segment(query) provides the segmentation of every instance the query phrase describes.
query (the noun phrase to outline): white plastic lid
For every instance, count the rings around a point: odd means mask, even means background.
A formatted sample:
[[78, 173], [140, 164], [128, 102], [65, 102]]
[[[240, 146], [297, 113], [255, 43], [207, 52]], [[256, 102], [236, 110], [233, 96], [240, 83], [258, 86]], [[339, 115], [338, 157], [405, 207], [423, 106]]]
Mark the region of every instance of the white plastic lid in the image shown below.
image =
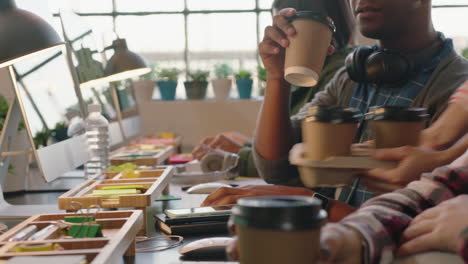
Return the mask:
[[102, 110], [102, 108], [100, 104], [89, 104], [88, 107], [88, 112], [90, 113], [95, 112], [99, 112], [99, 114]]

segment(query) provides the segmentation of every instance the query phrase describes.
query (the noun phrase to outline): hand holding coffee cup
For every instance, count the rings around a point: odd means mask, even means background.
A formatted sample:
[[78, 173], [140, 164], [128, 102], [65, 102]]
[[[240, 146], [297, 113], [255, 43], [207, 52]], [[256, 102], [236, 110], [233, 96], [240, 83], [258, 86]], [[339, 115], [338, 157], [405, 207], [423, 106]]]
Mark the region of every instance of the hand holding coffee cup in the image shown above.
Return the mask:
[[[295, 36], [297, 32], [295, 26], [288, 20], [296, 15], [297, 11], [292, 8], [285, 8], [280, 11], [279, 15], [273, 16], [273, 25], [265, 28], [264, 38], [259, 45], [259, 54], [270, 79], [282, 80], [284, 79], [285, 63], [285, 49], [289, 47], [291, 38]], [[330, 45], [330, 41], [329, 40], [325, 56], [326, 55], [331, 55], [334, 51], [334, 47]]]
[[336, 30], [334, 23], [323, 11], [302, 11], [297, 13], [292, 17], [288, 17], [295, 29], [297, 33], [289, 38], [290, 43], [286, 50], [285, 65], [285, 73], [284, 78], [291, 84], [302, 87], [308, 87], [315, 86], [319, 79], [320, 74], [324, 65], [328, 49], [332, 40], [333, 34]]

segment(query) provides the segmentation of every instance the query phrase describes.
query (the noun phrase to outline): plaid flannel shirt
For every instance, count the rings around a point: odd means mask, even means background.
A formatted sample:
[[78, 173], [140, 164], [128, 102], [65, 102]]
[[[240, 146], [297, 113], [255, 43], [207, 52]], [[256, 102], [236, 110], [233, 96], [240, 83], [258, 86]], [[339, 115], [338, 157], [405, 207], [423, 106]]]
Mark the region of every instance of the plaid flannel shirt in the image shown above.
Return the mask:
[[[441, 49], [435, 57], [430, 62], [421, 69], [421, 71], [401, 87], [379, 87], [375, 85], [361, 82], [355, 90], [349, 103], [349, 107], [358, 109], [363, 113], [367, 113], [370, 107], [387, 106], [392, 106], [409, 107], [430, 78], [433, 72], [442, 59], [448, 55], [453, 49], [453, 44], [451, 39], [445, 39]], [[340, 201], [345, 201], [354, 206], [359, 206], [364, 202], [375, 196], [366, 190], [362, 185], [358, 184], [350, 188], [344, 188], [340, 196]], [[370, 140], [372, 137], [368, 128], [368, 122], [363, 121], [360, 126], [362, 126], [359, 130], [361, 133], [359, 141], [364, 142]], [[353, 191], [353, 196], [349, 196]]]
[[[400, 239], [402, 233], [410, 223], [412, 219], [425, 210], [435, 206], [458, 195], [464, 194], [468, 194], [468, 166], [456, 168], [444, 167], [436, 169], [433, 173], [424, 175], [420, 180], [410, 183], [407, 188], [379, 196], [368, 201], [356, 212], [341, 221], [342, 224], [353, 228], [359, 231], [366, 243], [368, 255], [365, 257], [367, 263], [391, 263], [394, 258], [394, 251], [398, 248]], [[468, 228], [465, 231], [460, 234], [459, 253], [468, 264]]]

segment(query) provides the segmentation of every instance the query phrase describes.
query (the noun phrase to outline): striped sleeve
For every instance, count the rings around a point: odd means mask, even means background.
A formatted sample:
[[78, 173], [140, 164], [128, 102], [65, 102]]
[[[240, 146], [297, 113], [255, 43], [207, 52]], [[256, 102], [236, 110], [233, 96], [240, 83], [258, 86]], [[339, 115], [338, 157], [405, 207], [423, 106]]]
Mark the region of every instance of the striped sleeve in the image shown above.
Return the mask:
[[450, 103], [455, 103], [459, 104], [464, 107], [465, 110], [468, 111], [468, 79], [461, 87], [457, 89], [450, 99]]
[[410, 183], [406, 188], [390, 193], [382, 195], [368, 201], [355, 213], [344, 219], [341, 223], [359, 231], [365, 241], [368, 248], [366, 249], [367, 255], [365, 260], [369, 263], [391, 263], [394, 258], [394, 253], [398, 246], [398, 242], [403, 231], [418, 214], [427, 209], [437, 205], [460, 194], [468, 193], [468, 167], [455, 168], [443, 167], [435, 170], [433, 173], [424, 175], [420, 180]]

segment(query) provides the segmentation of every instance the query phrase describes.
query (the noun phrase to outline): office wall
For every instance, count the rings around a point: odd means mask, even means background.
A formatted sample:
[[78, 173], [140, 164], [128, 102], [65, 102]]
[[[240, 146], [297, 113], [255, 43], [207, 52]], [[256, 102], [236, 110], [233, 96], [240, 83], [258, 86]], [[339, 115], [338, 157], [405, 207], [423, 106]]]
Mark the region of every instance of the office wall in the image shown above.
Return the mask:
[[179, 101], [155, 101], [139, 102], [139, 111], [142, 121], [142, 134], [150, 134], [159, 131], [171, 131], [183, 136], [183, 151], [191, 151], [205, 136], [211, 136], [224, 131], [237, 131], [249, 136], [253, 136], [257, 117], [262, 101], [258, 100], [229, 100], [225, 101], [203, 100], [199, 101], [193, 100], [183, 100]]

